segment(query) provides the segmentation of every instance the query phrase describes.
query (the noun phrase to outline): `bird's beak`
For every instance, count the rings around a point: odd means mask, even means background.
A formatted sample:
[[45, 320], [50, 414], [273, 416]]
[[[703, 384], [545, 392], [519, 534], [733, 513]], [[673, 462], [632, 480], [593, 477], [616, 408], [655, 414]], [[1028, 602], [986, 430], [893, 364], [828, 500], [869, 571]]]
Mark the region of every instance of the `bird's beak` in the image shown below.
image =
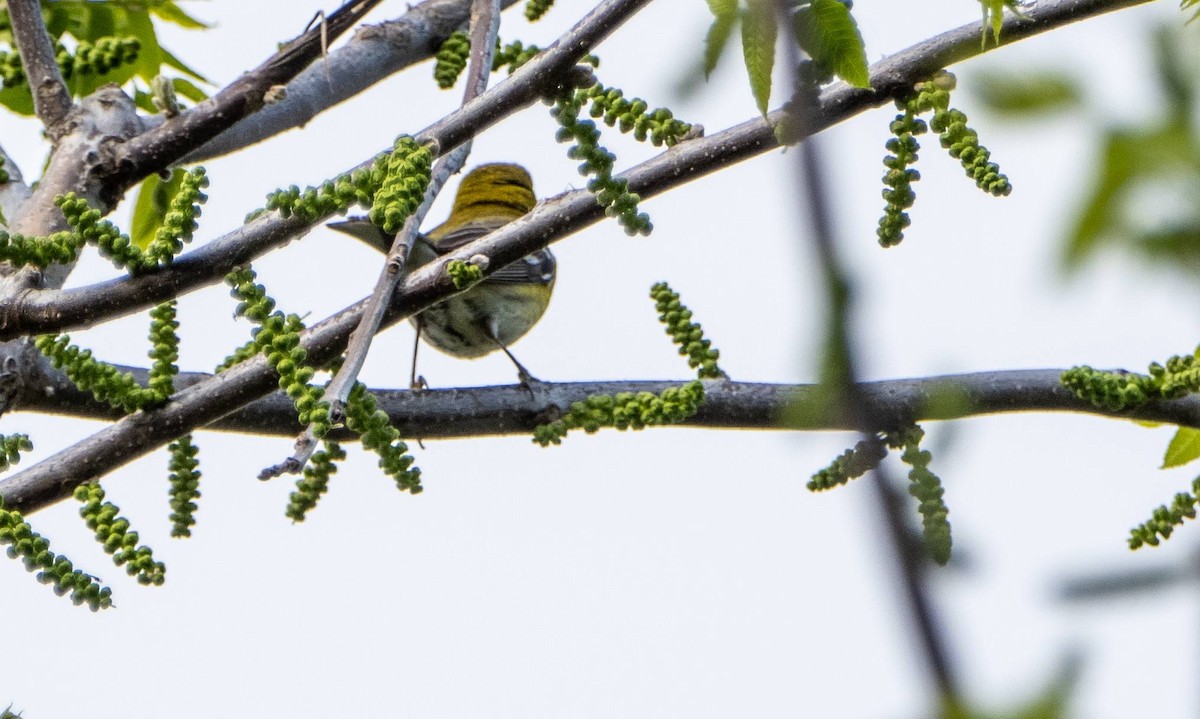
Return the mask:
[[347, 220], [327, 223], [327, 227], [349, 235], [361, 241], [380, 252], [385, 254], [390, 251], [394, 238], [369, 221], [365, 216], [350, 216]]

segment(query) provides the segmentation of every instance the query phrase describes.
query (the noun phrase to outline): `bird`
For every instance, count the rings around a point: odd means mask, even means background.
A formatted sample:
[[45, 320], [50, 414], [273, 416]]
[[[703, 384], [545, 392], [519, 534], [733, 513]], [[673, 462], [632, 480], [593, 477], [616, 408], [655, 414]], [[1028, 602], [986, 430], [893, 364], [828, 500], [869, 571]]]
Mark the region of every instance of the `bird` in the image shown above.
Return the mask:
[[[427, 308], [410, 319], [417, 332], [411, 379], [412, 388], [424, 387], [424, 381], [416, 376], [417, 347], [422, 337], [436, 349], [451, 356], [474, 359], [502, 350], [517, 368], [519, 381], [527, 387], [538, 381], [514, 356], [509, 348], [539, 321], [547, 307], [556, 281], [557, 262], [549, 249], [541, 249], [505, 266], [466, 291]], [[409, 256], [409, 270], [420, 267], [528, 213], [537, 203], [530, 174], [524, 167], [509, 162], [479, 165], [466, 175], [460, 184], [447, 220], [417, 238]], [[343, 222], [329, 223], [329, 227], [353, 236], [386, 253], [391, 249], [393, 237], [364, 218], [351, 218]]]

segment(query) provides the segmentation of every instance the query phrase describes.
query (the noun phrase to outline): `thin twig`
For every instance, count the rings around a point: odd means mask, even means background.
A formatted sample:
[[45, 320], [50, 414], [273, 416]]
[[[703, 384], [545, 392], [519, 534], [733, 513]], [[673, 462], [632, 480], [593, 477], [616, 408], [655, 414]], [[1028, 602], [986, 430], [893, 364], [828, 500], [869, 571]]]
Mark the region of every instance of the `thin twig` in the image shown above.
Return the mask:
[[[341, 424], [345, 417], [345, 404], [363, 366], [374, 336], [378, 331], [388, 304], [405, 273], [409, 256], [420, 226], [448, 179], [462, 168], [473, 144], [469, 140], [442, 157], [433, 168], [423, 201], [414, 213], [408, 217], [401, 231], [396, 235], [359, 325], [350, 338], [344, 361], [326, 388], [325, 397], [330, 401], [330, 416], [335, 425]], [[471, 16], [471, 51], [463, 103], [467, 104], [485, 90], [492, 70], [492, 63], [500, 22], [500, 0], [473, 0]], [[294, 454], [282, 463], [265, 469], [259, 474], [259, 479], [268, 479], [284, 473], [300, 473], [318, 447], [319, 440], [309, 426], [296, 440]]]
[[[471, 0], [426, 0], [414, 6], [403, 16], [375, 25], [364, 26], [343, 46], [333, 51], [318, 65], [310, 66], [285, 86], [285, 98], [240, 121], [203, 146], [185, 156], [180, 162], [187, 164], [226, 155], [297, 127], [302, 127], [326, 110], [355, 96], [401, 70], [428, 59], [442, 42], [467, 21]], [[502, 8], [508, 8], [519, 0], [502, 0]]]
[[244, 74], [207, 100], [133, 139], [125, 144], [117, 162], [113, 163], [110, 189], [118, 195], [134, 183], [152, 173], [165, 169], [236, 123], [264, 106], [268, 91], [273, 87], [286, 84], [322, 55], [323, 42], [331, 42], [347, 31], [381, 0], [348, 0], [321, 23], [283, 46], [280, 50], [258, 67]]
[[43, 19], [40, 0], [9, 0], [8, 7], [13, 33], [33, 98], [35, 112], [50, 136], [56, 139], [60, 125], [70, 111], [72, 104], [70, 94], [57, 63], [55, 51]]

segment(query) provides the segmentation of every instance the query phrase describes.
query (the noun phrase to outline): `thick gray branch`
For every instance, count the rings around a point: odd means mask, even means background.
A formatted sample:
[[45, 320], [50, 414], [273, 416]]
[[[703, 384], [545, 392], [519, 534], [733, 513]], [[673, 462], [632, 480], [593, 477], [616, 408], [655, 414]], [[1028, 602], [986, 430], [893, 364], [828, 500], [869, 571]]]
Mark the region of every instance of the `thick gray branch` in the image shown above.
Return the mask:
[[39, 0], [9, 0], [8, 7], [13, 32], [33, 99], [35, 112], [52, 139], [57, 139], [60, 124], [66, 117], [71, 107], [71, 97], [56, 61], [56, 54], [41, 14], [41, 4]]
[[118, 160], [111, 165], [108, 190], [118, 197], [129, 187], [149, 174], [166, 169], [243, 118], [265, 106], [268, 92], [274, 87], [288, 83], [322, 54], [326, 43], [338, 37], [358, 22], [379, 0], [348, 0], [321, 22], [284, 46], [274, 55], [256, 68], [244, 74], [207, 100], [131, 140], [123, 146]]
[[[717, 380], [705, 382], [706, 398], [698, 413], [680, 426], [703, 428], [796, 430], [872, 430], [895, 428], [916, 421], [947, 420], [1010, 412], [1069, 412], [1200, 427], [1200, 394], [1177, 400], [1151, 402], [1135, 410], [1116, 412], [1100, 409], [1076, 397], [1059, 383], [1061, 369], [986, 372], [859, 383], [857, 388], [874, 426], [857, 426], [844, 416], [822, 416], [787, 410], [810, 405], [818, 397], [816, 385], [790, 385]], [[433, 390], [386, 390], [375, 392], [379, 404], [405, 436], [428, 439], [527, 434], [587, 395], [647, 391], [656, 393], [685, 381], [543, 383], [535, 397], [521, 385]], [[45, 462], [0, 483], [0, 495], [5, 505], [28, 513], [66, 496], [77, 483], [112, 469], [112, 464], [52, 463], [64, 473], [49, 473]], [[292, 437], [299, 429], [291, 401], [278, 391], [208, 425], [207, 429]], [[41, 378], [40, 388], [25, 394], [20, 410], [93, 418], [118, 418], [121, 414], [93, 400], [54, 371]], [[136, 414], [122, 421], [140, 429], [136, 436], [126, 436], [122, 449], [140, 455], [145, 445], [163, 445], [192, 423], [189, 409], [175, 403], [157, 411]], [[187, 373], [176, 379], [179, 387], [194, 388], [210, 380], [212, 375]], [[145, 370], [127, 368], [143, 383], [148, 379]], [[350, 436], [344, 430], [335, 436], [343, 440]]]
[[[401, 18], [358, 30], [349, 42], [323, 60], [311, 66], [286, 85], [286, 97], [244, 119], [183, 159], [183, 163], [192, 163], [228, 154], [305, 124], [322, 112], [356, 95], [389, 76], [412, 65], [428, 59], [448, 36], [466, 24], [471, 4], [470, 0], [427, 0], [412, 8]], [[507, 8], [518, 0], [502, 0], [502, 7]]]

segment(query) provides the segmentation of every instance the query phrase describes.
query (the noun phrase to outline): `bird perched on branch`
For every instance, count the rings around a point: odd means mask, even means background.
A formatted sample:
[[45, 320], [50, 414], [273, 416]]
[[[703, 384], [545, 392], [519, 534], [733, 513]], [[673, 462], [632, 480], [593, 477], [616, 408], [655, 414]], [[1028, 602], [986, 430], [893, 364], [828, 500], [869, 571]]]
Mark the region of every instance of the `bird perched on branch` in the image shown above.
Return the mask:
[[[542, 249], [498, 270], [468, 290], [426, 309], [410, 319], [417, 331], [417, 343], [422, 336], [436, 349], [455, 357], [477, 358], [501, 349], [512, 360], [524, 385], [536, 381], [512, 354], [508, 347], [525, 335], [542, 316], [549, 302], [556, 278], [556, 260], [548, 249]], [[460, 184], [449, 216], [446, 221], [417, 238], [409, 257], [409, 268], [414, 269], [489, 233], [529, 212], [537, 203], [529, 173], [520, 165], [499, 163], [479, 166], [466, 175]], [[353, 218], [345, 222], [329, 223], [331, 228], [347, 233], [386, 253], [390, 250], [393, 238], [364, 218]], [[414, 345], [412, 386], [418, 386], [415, 367], [417, 349]]]

